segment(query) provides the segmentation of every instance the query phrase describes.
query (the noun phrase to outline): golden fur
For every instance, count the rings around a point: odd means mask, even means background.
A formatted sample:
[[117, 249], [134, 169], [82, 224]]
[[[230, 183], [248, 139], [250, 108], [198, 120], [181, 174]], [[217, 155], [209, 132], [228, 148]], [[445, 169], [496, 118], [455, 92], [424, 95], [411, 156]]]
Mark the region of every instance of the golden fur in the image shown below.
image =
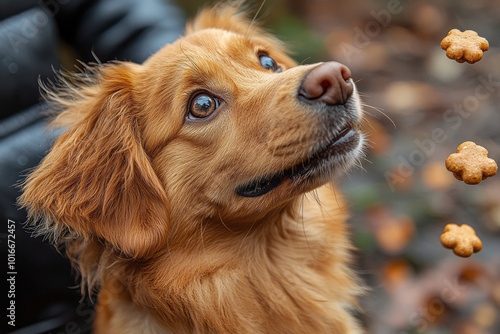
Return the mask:
[[[88, 68], [84, 75], [62, 78], [66, 85], [47, 92], [48, 98], [61, 112], [53, 123], [68, 128], [26, 182], [20, 202], [27, 207], [41, 234], [50, 235], [55, 243], [64, 245], [68, 255], [81, 274], [83, 287], [99, 294], [94, 333], [361, 333], [360, 328], [350, 313], [356, 306], [356, 297], [362, 290], [354, 273], [349, 269], [351, 248], [345, 223], [346, 211], [340, 194], [331, 186], [323, 186], [333, 174], [297, 183], [288, 180], [266, 195], [250, 198], [237, 196], [235, 188], [256, 178], [290, 167], [307, 158], [326, 134], [324, 121], [311, 112], [316, 107], [303, 105], [294, 97], [303, 77], [317, 65], [299, 66], [286, 55], [280, 43], [248, 20], [235, 7], [228, 5], [205, 10], [187, 27], [185, 36], [162, 49], [141, 65], [125, 62], [117, 62]], [[186, 109], [190, 96], [200, 89], [216, 94], [223, 100], [216, 115], [204, 122], [186, 120]], [[280, 74], [267, 71], [260, 66], [257, 55], [262, 52], [270, 56], [284, 69]], [[353, 94], [350, 105], [358, 120], [362, 117], [357, 94]], [[344, 169], [353, 164], [346, 158], [337, 164]]]

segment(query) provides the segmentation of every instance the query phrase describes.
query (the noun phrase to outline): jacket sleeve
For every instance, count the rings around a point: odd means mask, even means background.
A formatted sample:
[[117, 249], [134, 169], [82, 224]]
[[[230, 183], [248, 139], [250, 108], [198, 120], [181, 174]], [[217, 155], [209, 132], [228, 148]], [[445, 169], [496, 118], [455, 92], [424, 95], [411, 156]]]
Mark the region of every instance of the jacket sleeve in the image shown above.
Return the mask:
[[140, 63], [163, 46], [177, 39], [184, 32], [185, 17], [183, 11], [168, 0], [63, 0], [44, 0], [44, 5], [53, 15], [58, 25], [62, 39], [74, 47], [83, 61], [93, 61], [92, 51], [103, 62], [116, 59], [121, 60], [128, 60]]

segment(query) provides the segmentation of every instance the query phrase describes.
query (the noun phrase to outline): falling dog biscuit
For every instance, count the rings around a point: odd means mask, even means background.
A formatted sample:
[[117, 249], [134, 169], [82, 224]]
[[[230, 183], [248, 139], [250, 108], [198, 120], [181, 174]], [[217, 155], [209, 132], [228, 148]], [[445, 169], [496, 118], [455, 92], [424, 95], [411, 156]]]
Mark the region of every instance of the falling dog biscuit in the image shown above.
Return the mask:
[[473, 228], [468, 225], [464, 224], [459, 227], [458, 225], [454, 224], [449, 224], [445, 226], [444, 233], [441, 235], [440, 240], [443, 246], [447, 248], [452, 249], [454, 253], [458, 256], [463, 257], [470, 257], [474, 253], [480, 252], [482, 249], [482, 242], [477, 236]]
[[463, 181], [467, 184], [478, 184], [483, 180], [496, 174], [498, 168], [496, 162], [492, 159], [488, 158], [488, 152], [484, 147], [477, 145], [473, 142], [467, 141], [458, 146], [457, 153], [451, 154], [446, 161], [446, 166], [449, 171], [453, 172], [453, 174], [458, 180]]
[[460, 63], [467, 62], [472, 64], [482, 59], [483, 55], [483, 51], [487, 51], [489, 48], [489, 42], [484, 38], [479, 36], [475, 31], [469, 30], [462, 32], [457, 29], [452, 29], [448, 34], [441, 42], [442, 49], [446, 50], [446, 54], [448, 58], [453, 59]]

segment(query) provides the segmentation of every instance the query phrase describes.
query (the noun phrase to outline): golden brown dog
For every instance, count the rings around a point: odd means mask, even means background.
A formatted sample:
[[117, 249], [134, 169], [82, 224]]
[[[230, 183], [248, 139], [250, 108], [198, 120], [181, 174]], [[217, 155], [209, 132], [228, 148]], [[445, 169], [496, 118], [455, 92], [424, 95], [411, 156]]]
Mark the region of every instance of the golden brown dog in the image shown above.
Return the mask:
[[81, 273], [83, 286], [98, 294], [95, 333], [360, 333], [360, 328], [350, 312], [356, 307], [356, 297], [361, 291], [357, 278], [349, 268], [351, 246], [344, 220], [346, 213], [341, 197], [328, 182], [354, 164], [360, 156], [364, 140], [359, 128], [362, 115], [359, 99], [348, 68], [336, 62], [299, 66], [287, 56], [280, 42], [263, 31], [230, 4], [205, 10], [187, 27], [186, 35], [153, 55], [142, 65], [120, 62], [92, 67], [86, 73], [66, 80], [66, 85], [48, 93], [49, 100], [61, 110], [54, 123], [67, 128], [37, 169], [28, 178], [20, 201], [27, 208], [40, 233], [51, 236], [54, 242], [65, 246], [67, 254]]

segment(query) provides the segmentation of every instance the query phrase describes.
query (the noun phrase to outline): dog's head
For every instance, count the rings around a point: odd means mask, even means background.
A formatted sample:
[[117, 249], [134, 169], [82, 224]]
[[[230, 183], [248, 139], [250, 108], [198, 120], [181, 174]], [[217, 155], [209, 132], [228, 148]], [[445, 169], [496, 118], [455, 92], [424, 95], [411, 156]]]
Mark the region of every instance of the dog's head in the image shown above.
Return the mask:
[[50, 93], [63, 111], [55, 122], [69, 127], [28, 180], [21, 200], [33, 213], [47, 218], [47, 227], [66, 227], [78, 234], [101, 239], [130, 256], [148, 255], [173, 232], [200, 221], [242, 227], [282, 210], [300, 195], [316, 188], [351, 166], [360, 155], [363, 139], [358, 127], [362, 114], [358, 96], [348, 68], [335, 62], [298, 66], [285, 52], [281, 43], [248, 20], [232, 6], [218, 7], [202, 12], [187, 28], [186, 35], [153, 55], [143, 64], [115, 63], [94, 68], [94, 75], [83, 84]]

